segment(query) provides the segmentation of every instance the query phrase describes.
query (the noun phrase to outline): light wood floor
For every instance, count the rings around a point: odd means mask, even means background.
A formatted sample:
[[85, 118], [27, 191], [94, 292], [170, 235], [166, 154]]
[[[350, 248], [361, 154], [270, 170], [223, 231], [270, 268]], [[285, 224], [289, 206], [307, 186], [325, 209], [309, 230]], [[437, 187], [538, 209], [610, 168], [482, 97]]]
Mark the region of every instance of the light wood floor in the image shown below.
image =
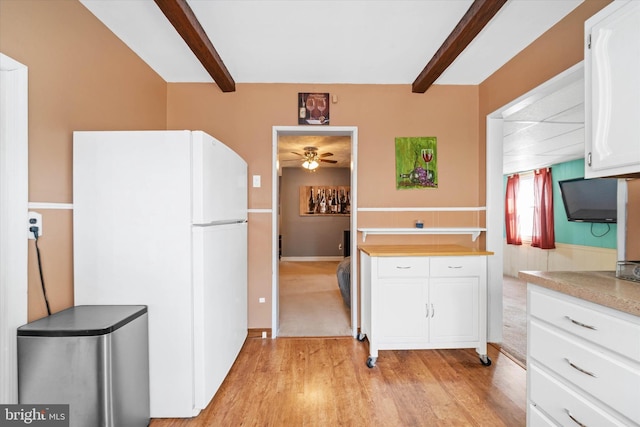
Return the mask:
[[376, 367], [369, 369], [366, 365], [368, 344], [349, 337], [332, 338], [306, 338], [248, 339], [229, 374], [211, 403], [198, 417], [191, 419], [153, 419], [150, 427], [258, 426], [525, 426], [525, 370], [493, 347], [488, 348], [493, 364], [488, 367], [481, 365], [474, 350], [442, 350], [380, 351]]

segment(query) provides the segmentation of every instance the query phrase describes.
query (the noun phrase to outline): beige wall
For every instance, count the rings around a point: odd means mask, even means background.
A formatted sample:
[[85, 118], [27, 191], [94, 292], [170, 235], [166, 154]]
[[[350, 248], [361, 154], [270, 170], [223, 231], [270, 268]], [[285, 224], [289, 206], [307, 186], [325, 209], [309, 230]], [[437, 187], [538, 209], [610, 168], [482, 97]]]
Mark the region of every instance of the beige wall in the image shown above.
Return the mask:
[[554, 250], [541, 250], [527, 244], [519, 245], [506, 244], [506, 239], [503, 243], [503, 270], [504, 274], [517, 278], [520, 271], [612, 271], [616, 269], [617, 251], [616, 249], [558, 243], [556, 242]]
[[[166, 83], [78, 2], [66, 0], [0, 0], [0, 51], [27, 66], [29, 82], [29, 202], [72, 203], [72, 132], [76, 130], [97, 129], [164, 129], [166, 118]], [[73, 305], [72, 210], [37, 209], [43, 216], [43, 236], [40, 241], [47, 292], [52, 311], [58, 311]], [[29, 242], [29, 321], [46, 315], [37, 267], [34, 244]]]
[[[479, 86], [433, 86], [424, 94], [412, 94], [410, 85], [336, 85], [238, 84], [236, 92], [223, 94], [214, 84], [166, 84], [80, 4], [69, 0], [0, 0], [0, 51], [29, 66], [29, 94], [30, 202], [72, 203], [71, 163], [71, 132], [82, 129], [201, 129], [223, 140], [247, 160], [250, 175], [262, 175], [262, 188], [250, 188], [249, 207], [253, 209], [271, 209], [272, 126], [297, 125], [297, 92], [329, 92], [338, 96], [339, 102], [331, 105], [332, 125], [357, 126], [359, 134], [358, 159], [358, 207], [484, 206], [485, 144], [485, 115], [582, 59], [582, 22], [609, 1], [588, 0], [573, 13]], [[45, 235], [41, 241], [45, 264], [45, 277], [54, 311], [73, 305], [72, 276], [72, 224], [70, 211], [44, 211]], [[249, 304], [249, 324], [250, 328], [269, 328], [271, 323], [271, 218], [269, 213], [251, 213], [249, 237], [249, 300], [267, 297], [268, 304]], [[433, 190], [395, 190], [394, 138], [398, 136], [437, 136], [440, 188]], [[33, 254], [30, 254], [30, 320], [44, 315]], [[415, 214], [391, 215], [368, 213], [360, 219], [360, 225], [371, 226], [390, 223], [401, 225], [412, 223]], [[483, 225], [484, 215], [430, 215], [425, 220], [435, 225], [463, 222]], [[471, 243], [468, 237], [441, 237], [435, 241], [450, 241]]]
[[[249, 175], [262, 175], [262, 187], [258, 189], [250, 188], [249, 208], [271, 208], [272, 126], [297, 126], [297, 100], [299, 92], [328, 92], [338, 96], [338, 104], [331, 104], [331, 124], [337, 126], [357, 126], [359, 135], [358, 178], [362, 185], [358, 194], [360, 206], [413, 206], [428, 199], [428, 204], [445, 206], [455, 201], [471, 204], [478, 203], [477, 174], [478, 95], [476, 86], [435, 86], [425, 94], [412, 94], [410, 85], [304, 85], [282, 84], [238, 84], [236, 93], [222, 93], [216, 86], [205, 84], [168, 84], [168, 129], [201, 129], [222, 140], [246, 159], [249, 165]], [[395, 191], [395, 172], [394, 140], [395, 136], [438, 136], [440, 189], [432, 191]], [[470, 178], [463, 194], [454, 194], [459, 178]]]

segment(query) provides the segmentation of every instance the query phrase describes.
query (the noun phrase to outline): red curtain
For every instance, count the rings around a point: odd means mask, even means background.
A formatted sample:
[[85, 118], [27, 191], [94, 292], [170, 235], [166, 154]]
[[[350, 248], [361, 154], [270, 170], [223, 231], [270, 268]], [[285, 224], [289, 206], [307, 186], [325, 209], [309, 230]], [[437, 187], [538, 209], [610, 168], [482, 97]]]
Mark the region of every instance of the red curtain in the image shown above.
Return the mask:
[[534, 210], [533, 223], [532, 246], [544, 249], [553, 249], [555, 246], [553, 208], [553, 194], [552, 177], [551, 168], [536, 170], [534, 176]]
[[505, 209], [505, 220], [507, 244], [521, 245], [522, 241], [520, 231], [519, 220], [517, 212], [517, 195], [519, 188], [519, 174], [515, 174], [508, 177], [506, 186]]

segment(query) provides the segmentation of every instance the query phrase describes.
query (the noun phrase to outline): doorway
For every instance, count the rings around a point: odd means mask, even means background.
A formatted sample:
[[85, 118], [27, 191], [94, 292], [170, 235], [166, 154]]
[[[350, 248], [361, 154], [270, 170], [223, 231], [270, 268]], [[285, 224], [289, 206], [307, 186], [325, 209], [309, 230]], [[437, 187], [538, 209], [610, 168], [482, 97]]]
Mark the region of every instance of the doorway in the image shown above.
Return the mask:
[[[505, 122], [518, 112], [530, 108], [545, 117], [556, 117], [560, 110], [567, 111], [574, 103], [561, 102], [554, 95], [583, 78], [583, 64], [582, 61], [537, 87], [498, 109], [486, 117], [487, 131], [486, 137], [487, 151], [487, 222], [486, 248], [495, 254], [489, 258], [488, 279], [489, 310], [488, 341], [501, 343], [504, 339], [503, 334], [503, 277], [505, 256], [503, 231], [504, 227], [504, 205], [503, 178], [505, 173], [512, 173], [503, 169], [505, 146]], [[540, 161], [558, 163], [582, 157], [584, 153], [583, 147], [575, 153], [568, 148], [555, 145], [555, 153], [551, 154], [549, 148], [540, 143], [540, 152], [530, 152], [526, 155], [520, 155], [510, 147], [513, 158], [526, 158], [530, 162]], [[545, 126], [558, 134], [545, 132], [543, 139], [547, 142], [561, 138], [566, 144], [572, 141], [567, 137], [566, 122], [559, 125], [550, 119]], [[529, 166], [517, 166], [525, 170], [530, 170], [551, 165], [531, 162]], [[525, 120], [528, 127], [542, 121], [529, 117], [524, 119], [520, 116], [519, 120]]]
[[[273, 208], [272, 221], [272, 334], [274, 338], [279, 335], [280, 319], [280, 280], [279, 273], [280, 251], [280, 207], [279, 202], [280, 198], [278, 153], [279, 141], [281, 137], [294, 136], [323, 136], [327, 137], [338, 136], [348, 137], [350, 141], [350, 157], [349, 161], [350, 173], [351, 203], [351, 212], [349, 220], [349, 227], [351, 231], [349, 238], [349, 247], [354, 248], [356, 243], [357, 205], [357, 127], [319, 126], [298, 126], [292, 127], [274, 126], [272, 137], [272, 168], [273, 172], [272, 179], [272, 204]], [[350, 330], [353, 337], [357, 334], [358, 305], [357, 301], [357, 286], [350, 286]], [[350, 280], [352, 284], [357, 284], [357, 257], [352, 257]]]

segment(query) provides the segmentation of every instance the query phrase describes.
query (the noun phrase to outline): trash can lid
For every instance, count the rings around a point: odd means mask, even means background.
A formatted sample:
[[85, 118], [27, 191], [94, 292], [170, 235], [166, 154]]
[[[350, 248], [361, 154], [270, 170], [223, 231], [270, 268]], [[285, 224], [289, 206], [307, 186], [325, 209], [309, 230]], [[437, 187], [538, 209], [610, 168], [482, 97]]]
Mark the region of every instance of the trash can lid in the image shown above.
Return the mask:
[[82, 306], [75, 306], [35, 321], [19, 327], [17, 331], [17, 336], [41, 336], [54, 337], [77, 336], [96, 336], [111, 333], [146, 313], [148, 307], [144, 305], [84, 305]]

